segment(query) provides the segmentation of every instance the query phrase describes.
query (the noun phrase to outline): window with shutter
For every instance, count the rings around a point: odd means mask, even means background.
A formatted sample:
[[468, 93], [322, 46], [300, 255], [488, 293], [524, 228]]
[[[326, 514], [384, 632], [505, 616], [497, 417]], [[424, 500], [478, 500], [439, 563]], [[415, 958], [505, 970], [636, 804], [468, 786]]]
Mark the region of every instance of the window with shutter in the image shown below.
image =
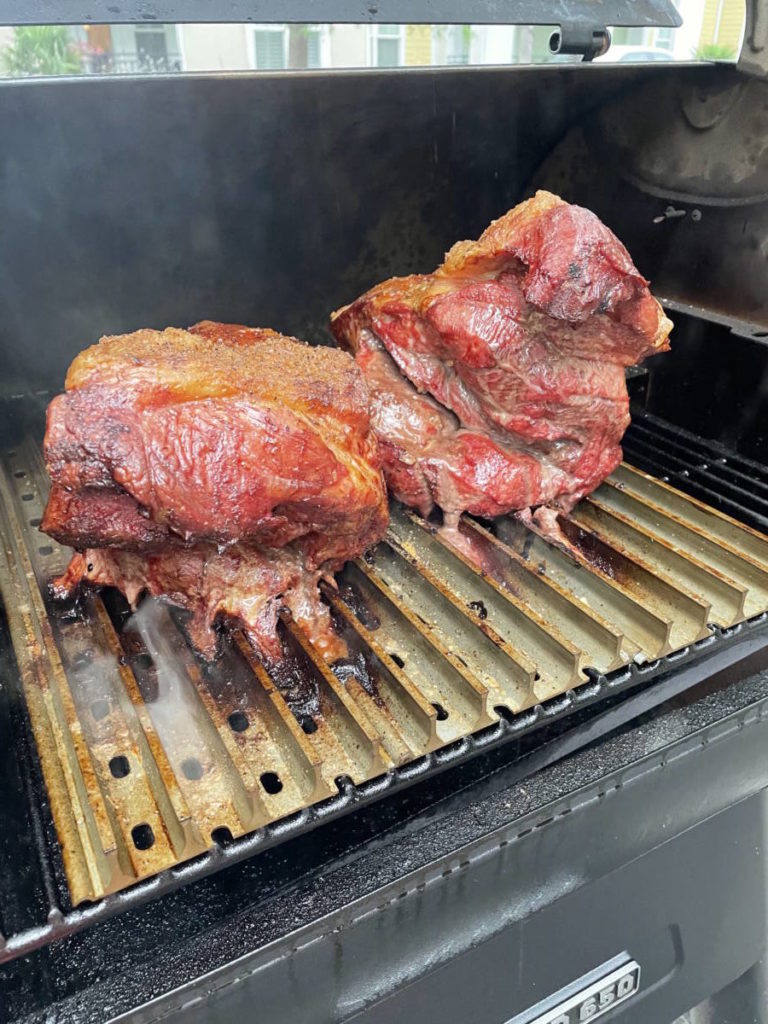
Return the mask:
[[307, 39], [307, 68], [318, 68], [322, 66], [321, 47], [321, 31], [317, 28], [312, 28], [308, 30]]
[[284, 40], [284, 28], [278, 28], [254, 29], [254, 49], [255, 65], [257, 69], [282, 69], [286, 67], [286, 58]]
[[374, 27], [373, 50], [373, 65], [380, 67], [393, 67], [400, 66], [403, 62], [402, 48], [403, 34], [403, 29], [401, 25], [380, 24]]
[[452, 65], [460, 64], [464, 65], [469, 63], [470, 36], [471, 32], [469, 26], [458, 25], [456, 26], [449, 26], [447, 30], [447, 42], [446, 63]]

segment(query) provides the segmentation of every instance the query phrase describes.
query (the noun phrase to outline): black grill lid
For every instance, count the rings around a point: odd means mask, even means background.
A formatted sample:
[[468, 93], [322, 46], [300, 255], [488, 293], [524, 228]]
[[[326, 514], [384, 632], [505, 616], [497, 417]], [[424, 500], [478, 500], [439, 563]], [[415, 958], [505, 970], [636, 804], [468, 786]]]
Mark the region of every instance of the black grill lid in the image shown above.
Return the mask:
[[133, 0], [118, 5], [109, 0], [58, 0], [54, 5], [47, 0], [4, 0], [0, 5], [0, 25], [40, 24], [202, 23], [244, 22], [267, 23], [359, 23], [504, 24], [589, 26], [678, 27], [683, 22], [672, 0], [561, 0], [557, 2], [534, 0], [506, 0], [505, 4], [486, 0], [440, 0], [439, 4], [424, 0], [377, 0], [373, 3], [362, 0], [285, 0], [279, 4], [266, 0], [230, 0], [225, 4], [212, 4], [206, 0], [155, 0], [151, 3]]

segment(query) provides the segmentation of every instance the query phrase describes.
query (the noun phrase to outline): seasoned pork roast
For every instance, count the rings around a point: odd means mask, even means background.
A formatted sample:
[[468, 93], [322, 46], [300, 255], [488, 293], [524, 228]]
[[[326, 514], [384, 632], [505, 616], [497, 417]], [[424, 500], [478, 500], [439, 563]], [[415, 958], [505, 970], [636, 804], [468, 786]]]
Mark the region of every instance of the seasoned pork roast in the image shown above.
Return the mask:
[[630, 420], [624, 368], [667, 348], [671, 325], [620, 241], [590, 212], [542, 191], [492, 223], [477, 242], [457, 242], [434, 274], [392, 279], [380, 284], [332, 316], [332, 330], [341, 344], [353, 351], [372, 391], [373, 426], [382, 448], [385, 475], [392, 494], [426, 514], [437, 504], [449, 521], [465, 510], [485, 517], [547, 504], [566, 509], [595, 488], [621, 460], [620, 441]]
[[262, 655], [276, 655], [275, 618], [281, 602], [289, 607], [331, 657], [340, 650], [317, 590], [317, 581], [380, 539], [389, 519], [376, 442], [370, 430], [368, 393], [361, 372], [345, 352], [309, 346], [271, 331], [205, 322], [189, 330], [142, 331], [104, 339], [75, 358], [66, 378], [66, 392], [50, 402], [44, 448], [52, 489], [41, 529], [80, 551], [58, 588], [71, 591], [81, 578], [117, 586], [134, 602], [142, 591], [165, 595], [194, 614], [189, 629], [196, 645], [209, 656], [216, 648], [211, 626], [218, 615], [238, 621]]

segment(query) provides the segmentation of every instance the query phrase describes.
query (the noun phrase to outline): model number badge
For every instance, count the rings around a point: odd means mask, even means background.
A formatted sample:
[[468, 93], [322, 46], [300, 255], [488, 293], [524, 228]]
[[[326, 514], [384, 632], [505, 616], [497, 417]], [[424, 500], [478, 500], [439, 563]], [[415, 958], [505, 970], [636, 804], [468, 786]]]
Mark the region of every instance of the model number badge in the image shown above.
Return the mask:
[[594, 971], [581, 980], [582, 985], [575, 983], [514, 1019], [508, 1024], [579, 1024], [596, 1020], [609, 1010], [632, 996], [639, 990], [640, 976], [640, 966], [635, 960], [628, 960], [596, 980]]

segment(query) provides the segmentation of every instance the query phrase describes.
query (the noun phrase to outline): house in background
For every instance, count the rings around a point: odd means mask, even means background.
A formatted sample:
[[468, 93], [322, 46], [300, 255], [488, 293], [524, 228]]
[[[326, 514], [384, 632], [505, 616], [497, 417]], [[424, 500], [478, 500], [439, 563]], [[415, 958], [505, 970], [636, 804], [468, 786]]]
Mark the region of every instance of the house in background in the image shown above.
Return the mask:
[[[168, 25], [145, 23], [134, 25], [92, 25], [69, 28], [73, 48], [79, 56], [80, 70], [86, 74], [196, 72], [255, 69], [268, 71], [291, 69], [506, 64], [579, 59], [553, 57], [547, 44], [555, 26], [522, 27], [506, 26], [353, 25], [223, 24]], [[614, 49], [603, 60], [636, 58], [642, 51], [679, 60], [691, 60], [695, 55], [729, 57], [737, 54], [743, 30], [744, 0], [675, 0], [684, 20], [681, 29], [614, 29], [613, 34]], [[14, 41], [13, 29], [0, 28], [0, 52]]]
[[180, 27], [146, 22], [134, 25], [92, 25], [70, 29], [74, 44], [81, 55], [84, 72], [96, 74], [113, 73], [117, 74], [171, 72], [185, 70], [180, 43]]
[[734, 55], [738, 54], [743, 33], [744, 11], [744, 3], [731, 0], [706, 0], [702, 16], [702, 25], [699, 43], [699, 51], [706, 53], [708, 47], [716, 47]]

